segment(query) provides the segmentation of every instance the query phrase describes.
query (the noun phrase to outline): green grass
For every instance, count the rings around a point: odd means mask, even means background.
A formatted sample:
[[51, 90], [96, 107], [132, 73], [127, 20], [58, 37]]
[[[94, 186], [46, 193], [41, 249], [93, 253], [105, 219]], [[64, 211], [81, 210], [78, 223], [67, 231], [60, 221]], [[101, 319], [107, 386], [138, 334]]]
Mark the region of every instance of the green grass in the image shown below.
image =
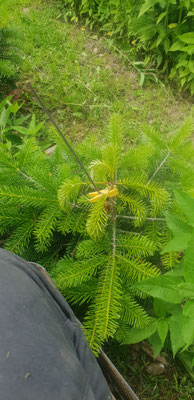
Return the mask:
[[[12, 23], [17, 25], [22, 32], [23, 40], [23, 46], [22, 50], [24, 58], [20, 82], [17, 87], [23, 91], [21, 97], [27, 100], [29, 109], [35, 110], [39, 117], [42, 118], [42, 112], [24, 82], [29, 80], [43, 100], [59, 124], [73, 140], [79, 141], [89, 133], [102, 131], [104, 126], [112, 112], [120, 112], [129, 122], [131, 129], [131, 134], [133, 137], [133, 130], [146, 124], [154, 124], [160, 126], [161, 130], [173, 130], [190, 111], [192, 101], [182, 97], [178, 94], [173, 94], [173, 90], [168, 86], [164, 87], [159, 84], [147, 84], [141, 89], [138, 83], [138, 73], [130, 67], [125, 67], [125, 59], [112, 46], [110, 41], [106, 38], [101, 37], [96, 33], [87, 31], [76, 23], [66, 23], [61, 13], [54, 2], [42, 2], [38, 0], [25, 1], [23, 6], [16, 7], [12, 19]], [[50, 124], [45, 124], [45, 130], [50, 129]]]

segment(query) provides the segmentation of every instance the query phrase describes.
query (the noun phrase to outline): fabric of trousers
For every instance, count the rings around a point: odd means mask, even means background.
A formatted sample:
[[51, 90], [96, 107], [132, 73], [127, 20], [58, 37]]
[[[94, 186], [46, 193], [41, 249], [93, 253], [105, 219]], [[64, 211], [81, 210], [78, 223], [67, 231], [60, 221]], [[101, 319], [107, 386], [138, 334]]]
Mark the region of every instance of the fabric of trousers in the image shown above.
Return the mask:
[[63, 297], [37, 269], [34, 265], [3, 249], [0, 249], [0, 400], [108, 400], [112, 398], [109, 388], [97, 362], [88, 345], [81, 329], [74, 315], [72, 310]]

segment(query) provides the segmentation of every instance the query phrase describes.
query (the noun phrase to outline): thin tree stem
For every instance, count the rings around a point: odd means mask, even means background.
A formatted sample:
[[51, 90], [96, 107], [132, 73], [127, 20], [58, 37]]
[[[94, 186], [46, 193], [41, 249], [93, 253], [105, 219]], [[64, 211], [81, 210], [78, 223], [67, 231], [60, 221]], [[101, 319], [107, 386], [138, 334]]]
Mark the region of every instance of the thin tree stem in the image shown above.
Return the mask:
[[27, 175], [19, 169], [18, 168], [18, 172], [22, 175], [28, 180], [34, 183], [38, 183], [36, 182], [35, 181], [35, 180], [29, 176]]
[[171, 153], [171, 150], [169, 150], [169, 151], [165, 157], [157, 168], [156, 170], [148, 182], [148, 184], [151, 182], [158, 172], [162, 167], [168, 158]]
[[[113, 262], [115, 262], [116, 256], [116, 218], [117, 220], [116, 211], [116, 195], [112, 200], [112, 209], [113, 225]], [[117, 171], [115, 174], [113, 186], [117, 184]]]
[[[113, 260], [115, 260], [116, 256], [116, 216], [114, 216], [113, 219]], [[115, 205], [112, 206], [115, 207]]]
[[[138, 217], [128, 216], [118, 215], [114, 216], [117, 218], [121, 218], [134, 220], [135, 219], [139, 219]], [[163, 218], [146, 218], [146, 220], [155, 221], [165, 221], [165, 219]]]

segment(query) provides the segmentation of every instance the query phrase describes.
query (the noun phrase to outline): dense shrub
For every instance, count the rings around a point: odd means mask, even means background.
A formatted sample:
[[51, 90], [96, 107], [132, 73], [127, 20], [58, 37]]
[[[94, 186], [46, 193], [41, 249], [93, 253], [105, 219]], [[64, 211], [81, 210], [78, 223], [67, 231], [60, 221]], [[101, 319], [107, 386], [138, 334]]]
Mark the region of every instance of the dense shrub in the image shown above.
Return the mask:
[[85, 18], [86, 25], [90, 25], [97, 24], [101, 30], [111, 36], [115, 37], [132, 45], [132, 52], [143, 57], [145, 66], [149, 65], [153, 65], [167, 74], [170, 79], [176, 79], [180, 86], [190, 90], [191, 94], [194, 94], [194, 0], [142, 0], [137, 2], [132, 0], [63, 0], [63, 3], [68, 7], [66, 12], [71, 19], [75, 18], [75, 13]]

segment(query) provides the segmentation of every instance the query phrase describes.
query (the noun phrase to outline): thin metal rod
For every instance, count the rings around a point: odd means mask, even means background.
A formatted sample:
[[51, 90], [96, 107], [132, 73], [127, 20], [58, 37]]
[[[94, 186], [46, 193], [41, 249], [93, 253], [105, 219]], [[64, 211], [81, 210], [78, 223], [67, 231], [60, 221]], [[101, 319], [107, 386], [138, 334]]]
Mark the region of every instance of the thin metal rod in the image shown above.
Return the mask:
[[43, 110], [48, 117], [51, 122], [54, 126], [60, 136], [68, 148], [71, 152], [78, 163], [82, 169], [93, 186], [96, 191], [99, 192], [94, 182], [90, 176], [82, 163], [65, 137], [55, 122], [50, 113], [47, 109], [38, 95], [35, 90], [28, 81], [26, 83], [39, 103], [41, 106]]

